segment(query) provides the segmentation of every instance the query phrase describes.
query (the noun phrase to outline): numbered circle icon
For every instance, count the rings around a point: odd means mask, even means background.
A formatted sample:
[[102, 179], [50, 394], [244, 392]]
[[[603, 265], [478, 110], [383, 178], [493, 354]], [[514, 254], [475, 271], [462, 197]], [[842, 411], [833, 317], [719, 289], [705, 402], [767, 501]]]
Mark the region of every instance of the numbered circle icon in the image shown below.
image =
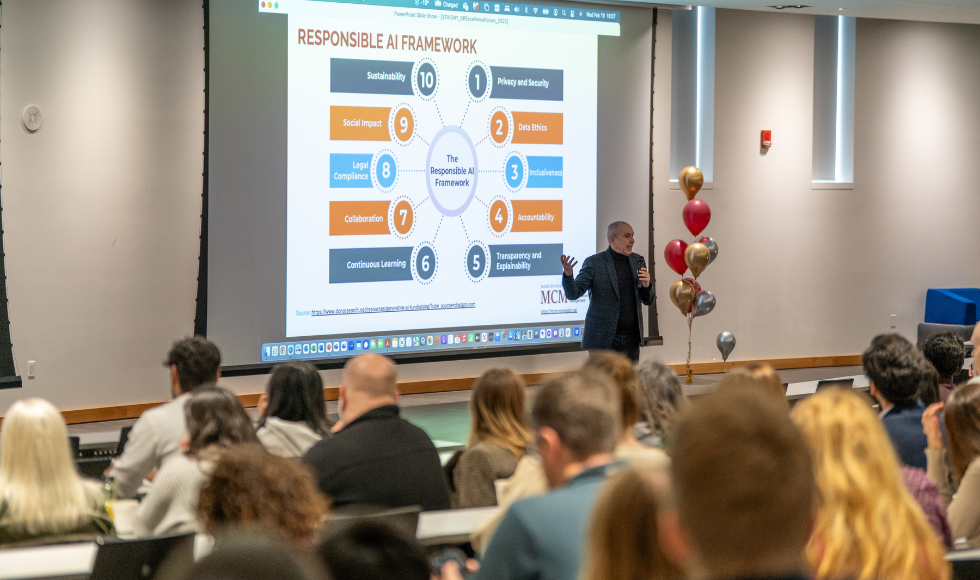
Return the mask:
[[416, 95], [426, 100], [431, 99], [435, 94], [438, 87], [439, 78], [437, 69], [433, 61], [429, 59], [423, 59], [416, 64], [413, 76], [413, 85]]
[[415, 134], [415, 117], [411, 108], [406, 104], [401, 104], [392, 109], [389, 121], [389, 132], [392, 141], [401, 145], [408, 145], [412, 140]]
[[391, 203], [388, 216], [389, 230], [400, 238], [406, 238], [412, 233], [415, 224], [414, 217], [414, 209], [410, 201], [406, 198], [402, 197], [397, 199]]
[[512, 191], [517, 191], [521, 189], [526, 185], [528, 176], [528, 168], [526, 159], [519, 153], [513, 152], [508, 155], [504, 165], [504, 177], [507, 187]]
[[496, 146], [501, 147], [509, 144], [513, 135], [513, 121], [511, 115], [505, 109], [499, 108], [493, 111], [490, 117], [490, 136], [492, 141]]
[[416, 247], [413, 253], [413, 259], [412, 263], [413, 271], [413, 277], [421, 283], [426, 284], [430, 283], [433, 279], [436, 273], [438, 265], [437, 260], [437, 256], [433, 247], [427, 243]]
[[392, 152], [384, 150], [377, 154], [373, 160], [372, 178], [376, 187], [383, 191], [390, 191], [394, 186], [397, 179], [397, 166], [395, 158]]
[[487, 275], [489, 271], [489, 250], [485, 245], [480, 242], [473, 242], [469, 247], [465, 256], [465, 266], [468, 277], [474, 282], [482, 281]]
[[501, 197], [497, 197], [491, 201], [488, 216], [491, 230], [495, 236], [500, 237], [509, 232], [512, 226], [513, 216], [512, 206], [507, 200]]
[[467, 78], [467, 86], [468, 92], [472, 100], [479, 102], [484, 100], [489, 96], [491, 87], [491, 76], [490, 69], [483, 62], [474, 62], [471, 66]]

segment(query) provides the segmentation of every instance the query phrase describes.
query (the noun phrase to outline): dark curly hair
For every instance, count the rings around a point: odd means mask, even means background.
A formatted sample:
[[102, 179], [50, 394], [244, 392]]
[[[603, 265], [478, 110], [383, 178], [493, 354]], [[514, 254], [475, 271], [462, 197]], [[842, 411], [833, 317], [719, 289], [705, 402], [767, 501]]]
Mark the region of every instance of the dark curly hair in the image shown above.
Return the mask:
[[870, 347], [861, 355], [864, 372], [873, 382], [875, 387], [888, 402], [898, 405], [914, 404], [925, 381], [929, 380], [927, 368], [928, 363], [924, 358], [908, 340], [897, 334], [877, 335], [872, 341]]
[[207, 530], [212, 533], [226, 527], [259, 528], [278, 534], [297, 547], [308, 548], [313, 546], [315, 532], [329, 510], [329, 501], [319, 491], [309, 468], [294, 460], [271, 455], [258, 445], [244, 445], [224, 450], [217, 461], [209, 483], [201, 490], [197, 514]]
[[934, 333], [928, 337], [923, 346], [923, 353], [925, 357], [935, 368], [939, 375], [939, 383], [951, 383], [955, 374], [962, 368], [966, 354], [963, 338], [951, 332], [945, 331]]

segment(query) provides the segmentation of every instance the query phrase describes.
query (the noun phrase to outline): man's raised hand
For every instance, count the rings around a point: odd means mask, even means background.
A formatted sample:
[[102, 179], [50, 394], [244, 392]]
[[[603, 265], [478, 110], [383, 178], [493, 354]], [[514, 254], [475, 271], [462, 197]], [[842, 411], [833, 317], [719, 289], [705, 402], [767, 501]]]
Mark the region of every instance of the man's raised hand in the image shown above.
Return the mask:
[[564, 274], [571, 276], [573, 273], [573, 268], [578, 262], [571, 256], [567, 256], [563, 254], [561, 256], [561, 262], [564, 270]]

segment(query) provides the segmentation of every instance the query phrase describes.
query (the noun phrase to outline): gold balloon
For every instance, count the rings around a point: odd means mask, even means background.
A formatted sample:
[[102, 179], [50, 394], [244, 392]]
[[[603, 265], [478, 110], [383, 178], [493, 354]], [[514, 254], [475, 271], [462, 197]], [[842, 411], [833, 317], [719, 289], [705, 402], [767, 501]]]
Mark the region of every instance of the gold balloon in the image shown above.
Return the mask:
[[704, 176], [700, 169], [694, 166], [688, 166], [681, 170], [679, 177], [679, 184], [689, 201], [693, 199], [702, 187], [704, 182]]
[[678, 280], [670, 287], [669, 292], [670, 298], [676, 307], [680, 310], [682, 314], [686, 316], [690, 311], [695, 299], [695, 288], [691, 283], [685, 280]]
[[684, 255], [685, 262], [692, 273], [696, 280], [700, 274], [710, 262], [710, 250], [703, 244], [697, 242], [687, 246]]

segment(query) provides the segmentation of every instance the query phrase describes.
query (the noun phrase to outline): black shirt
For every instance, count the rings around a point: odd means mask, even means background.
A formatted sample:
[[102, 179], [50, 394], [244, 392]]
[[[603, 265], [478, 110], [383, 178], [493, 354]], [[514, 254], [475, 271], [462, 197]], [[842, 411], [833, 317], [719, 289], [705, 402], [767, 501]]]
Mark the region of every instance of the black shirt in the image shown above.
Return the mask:
[[317, 443], [307, 452], [302, 461], [313, 468], [320, 490], [330, 498], [336, 507], [358, 504], [393, 508], [417, 505], [424, 511], [450, 509], [450, 500], [438, 455], [432, 442], [424, 431], [401, 418], [397, 405], [387, 405], [369, 411], [352, 421], [339, 432]]
[[616, 271], [620, 306], [616, 335], [622, 335], [639, 336], [639, 322], [637, 316], [636, 294], [628, 255], [620, 254], [610, 248]]

